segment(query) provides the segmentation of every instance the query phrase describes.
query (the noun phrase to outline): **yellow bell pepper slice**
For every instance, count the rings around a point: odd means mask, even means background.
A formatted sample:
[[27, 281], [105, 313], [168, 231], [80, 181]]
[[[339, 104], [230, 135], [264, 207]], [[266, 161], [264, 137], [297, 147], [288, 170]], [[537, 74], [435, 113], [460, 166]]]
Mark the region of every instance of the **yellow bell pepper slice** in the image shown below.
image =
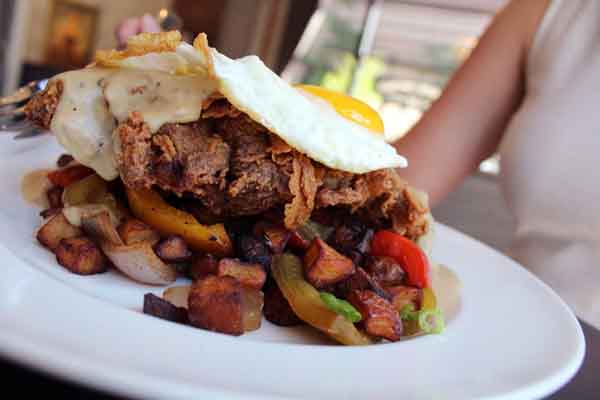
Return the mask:
[[192, 249], [221, 256], [231, 255], [232, 251], [232, 244], [223, 224], [205, 225], [201, 224], [190, 214], [170, 206], [154, 191], [146, 189], [136, 190], [127, 187], [126, 191], [129, 204], [134, 215], [139, 219], [160, 232], [163, 235], [180, 235]]
[[436, 297], [431, 287], [426, 287], [422, 289], [422, 295], [421, 310], [435, 310], [437, 306], [437, 302]]
[[349, 345], [371, 345], [372, 341], [368, 336], [357, 329], [354, 324], [341, 315], [329, 309], [322, 299], [319, 292], [304, 279], [302, 262], [298, 257], [291, 254], [287, 253], [273, 257], [271, 269], [274, 278], [281, 291], [298, 317], [310, 325], [323, 332], [342, 344]]

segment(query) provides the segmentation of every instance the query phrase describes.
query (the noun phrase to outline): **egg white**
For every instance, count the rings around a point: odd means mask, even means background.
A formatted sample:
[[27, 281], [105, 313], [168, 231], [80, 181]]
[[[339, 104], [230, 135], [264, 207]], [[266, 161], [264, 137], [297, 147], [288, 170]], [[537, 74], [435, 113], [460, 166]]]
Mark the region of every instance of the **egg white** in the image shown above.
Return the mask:
[[287, 144], [311, 158], [331, 168], [354, 173], [363, 173], [384, 168], [407, 167], [407, 160], [398, 154], [392, 146], [385, 142], [383, 136], [346, 119], [338, 114], [333, 107], [324, 106], [323, 102], [312, 99], [291, 86], [273, 72], [256, 56], [250, 56], [235, 60], [229, 58], [212, 48], [207, 47], [201, 51], [186, 43], [181, 43], [173, 53], [152, 53], [141, 56], [127, 58], [121, 62], [121, 67], [145, 70], [151, 69], [175, 73], [183, 70], [207, 72], [199, 75], [197, 79], [213, 79], [217, 81], [218, 90], [237, 108], [284, 140]]

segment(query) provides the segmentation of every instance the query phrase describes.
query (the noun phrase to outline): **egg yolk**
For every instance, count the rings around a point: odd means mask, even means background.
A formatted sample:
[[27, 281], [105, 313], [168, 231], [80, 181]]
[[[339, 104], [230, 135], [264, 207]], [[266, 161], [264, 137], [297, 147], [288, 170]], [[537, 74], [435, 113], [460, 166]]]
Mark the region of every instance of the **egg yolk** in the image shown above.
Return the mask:
[[384, 125], [382, 120], [378, 113], [371, 107], [367, 104], [355, 98], [344, 94], [326, 89], [322, 87], [311, 85], [296, 85], [295, 87], [320, 98], [329, 103], [340, 115], [373, 131], [382, 134], [384, 133]]

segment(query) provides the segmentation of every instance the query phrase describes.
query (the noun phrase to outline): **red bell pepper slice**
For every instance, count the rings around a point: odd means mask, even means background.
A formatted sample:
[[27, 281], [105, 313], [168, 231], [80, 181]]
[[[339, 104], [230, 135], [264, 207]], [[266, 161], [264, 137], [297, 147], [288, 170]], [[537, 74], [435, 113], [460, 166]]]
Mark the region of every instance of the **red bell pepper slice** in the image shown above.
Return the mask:
[[371, 242], [371, 247], [370, 254], [374, 256], [386, 256], [394, 258], [397, 262], [401, 264], [407, 275], [407, 283], [418, 288], [425, 288], [431, 286], [430, 271], [430, 265], [427, 257], [417, 244], [397, 233], [391, 231], [383, 230], [375, 233]]
[[67, 167], [60, 169], [55, 170], [48, 173], [48, 179], [56, 186], [62, 187], [64, 188], [75, 182], [76, 182], [94, 173], [94, 170], [85, 166], [81, 165], [75, 165], [73, 166]]

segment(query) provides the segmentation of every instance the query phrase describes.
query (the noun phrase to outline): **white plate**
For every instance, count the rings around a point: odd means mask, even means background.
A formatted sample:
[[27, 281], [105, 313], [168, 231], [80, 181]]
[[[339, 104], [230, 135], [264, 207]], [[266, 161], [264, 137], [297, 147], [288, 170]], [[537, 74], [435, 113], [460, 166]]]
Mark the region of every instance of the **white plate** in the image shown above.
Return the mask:
[[114, 272], [90, 277], [81, 277], [68, 273], [56, 263], [53, 256], [36, 243], [32, 233], [39, 222], [36, 208], [25, 204], [20, 198], [19, 181], [24, 172], [52, 165], [60, 151], [50, 136], [18, 142], [5, 137], [0, 140], [0, 261], [0, 352], [3, 356], [64, 378], [116, 393], [143, 398], [278, 399], [288, 398], [325, 399], [438, 399], [479, 398], [512, 399], [540, 398], [555, 391], [573, 376], [581, 364], [584, 353], [584, 340], [579, 324], [569, 309], [550, 289], [513, 261], [474, 240], [438, 224], [434, 252], [435, 260], [450, 266], [462, 283], [460, 304], [448, 312], [447, 328], [442, 335], [421, 337], [396, 343], [353, 348], [331, 345], [306, 329], [276, 327], [265, 322], [259, 331], [239, 337], [216, 334], [160, 320], [141, 313], [142, 295], [149, 291], [160, 293], [163, 289], [137, 284]]

